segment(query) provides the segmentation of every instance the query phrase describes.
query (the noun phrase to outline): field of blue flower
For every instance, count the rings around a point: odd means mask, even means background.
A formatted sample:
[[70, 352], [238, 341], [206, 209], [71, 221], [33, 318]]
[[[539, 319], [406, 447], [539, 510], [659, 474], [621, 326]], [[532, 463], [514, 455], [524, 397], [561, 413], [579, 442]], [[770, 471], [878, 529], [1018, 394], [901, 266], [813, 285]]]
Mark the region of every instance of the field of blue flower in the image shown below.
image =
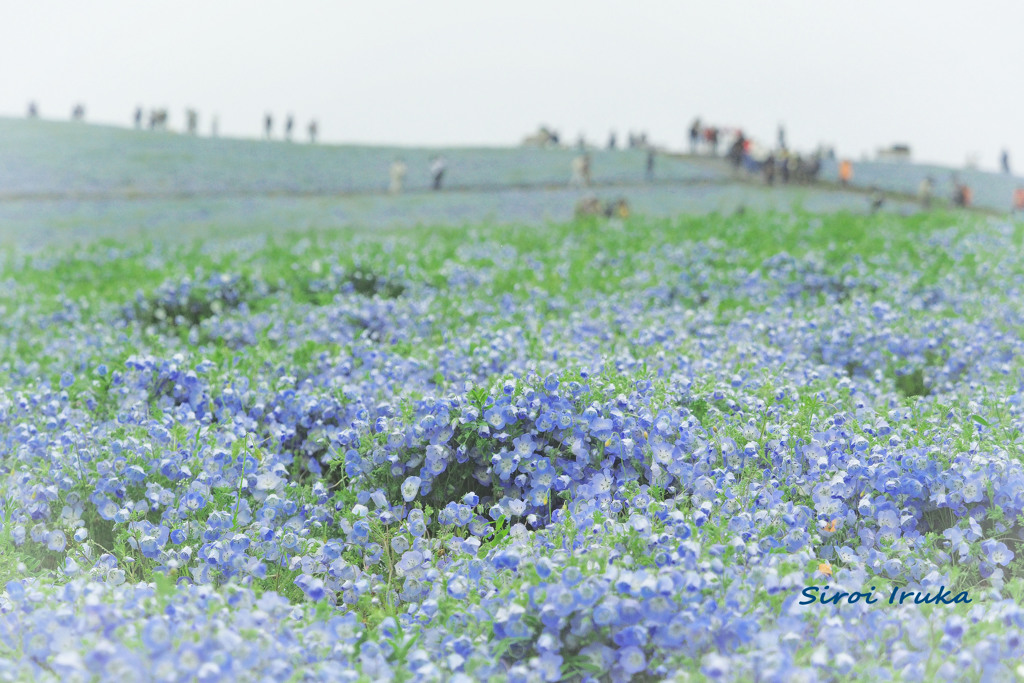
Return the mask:
[[[763, 680], [1013, 680], [1022, 674], [1024, 495], [1024, 340], [1024, 226], [963, 214], [876, 216], [749, 213], [731, 216], [367, 232], [325, 231], [186, 243], [94, 243], [84, 249], [7, 253], [0, 272], [0, 680], [301, 680], [548, 681]], [[876, 592], [881, 604], [801, 604], [806, 586]], [[968, 592], [971, 604], [884, 604], [890, 591], [938, 592]]]

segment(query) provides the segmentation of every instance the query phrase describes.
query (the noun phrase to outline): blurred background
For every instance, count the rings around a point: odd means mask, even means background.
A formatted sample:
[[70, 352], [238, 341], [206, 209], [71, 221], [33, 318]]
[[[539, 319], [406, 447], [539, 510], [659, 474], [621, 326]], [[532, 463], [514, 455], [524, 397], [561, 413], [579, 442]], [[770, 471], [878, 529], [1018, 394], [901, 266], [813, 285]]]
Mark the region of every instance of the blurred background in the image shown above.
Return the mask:
[[1024, 164], [1018, 66], [1023, 63], [1024, 4], [994, 1], [971, 7], [951, 2], [725, 2], [565, 3], [527, 1], [503, 5], [462, 1], [345, 3], [321, 2], [57, 2], [5, 5], [0, 33], [0, 242], [52, 241], [177, 228], [184, 236], [217, 228], [374, 226], [491, 221], [536, 223], [619, 206], [650, 215], [741, 210], [748, 208], [914, 212], [931, 206], [960, 204], [1005, 214], [1024, 196], [1016, 170]]

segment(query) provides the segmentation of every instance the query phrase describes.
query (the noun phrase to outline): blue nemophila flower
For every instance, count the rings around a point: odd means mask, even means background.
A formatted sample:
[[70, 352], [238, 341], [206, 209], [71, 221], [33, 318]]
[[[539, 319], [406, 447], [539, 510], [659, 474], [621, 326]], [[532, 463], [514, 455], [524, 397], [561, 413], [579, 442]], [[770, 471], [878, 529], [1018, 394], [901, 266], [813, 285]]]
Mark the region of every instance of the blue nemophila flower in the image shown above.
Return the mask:
[[[727, 679], [976, 676], [1015, 667], [1023, 612], [993, 594], [958, 627], [943, 610], [801, 610], [795, 604], [823, 561], [829, 562], [831, 587], [859, 591], [879, 579], [936, 591], [956, 563], [959, 581], [1003, 592], [1024, 499], [1024, 469], [993, 435], [1011, 434], [1024, 413], [1024, 395], [1010, 379], [1024, 345], [977, 312], [1012, 319], [1018, 257], [1010, 229], [933, 230], [917, 252], [893, 248], [882, 261], [850, 257], [834, 263], [799, 253], [762, 256], [739, 241], [652, 242], [640, 268], [629, 250], [595, 256], [550, 228], [539, 245], [498, 248], [480, 231], [463, 234], [438, 279], [413, 247], [372, 252], [359, 239], [343, 251], [358, 264], [324, 263], [322, 236], [294, 250], [289, 282], [245, 293], [246, 279], [183, 264], [223, 257], [256, 274], [279, 260], [212, 247], [186, 259], [160, 246], [147, 253], [146, 269], [177, 269], [164, 286], [121, 309], [62, 300], [55, 314], [18, 301], [17, 281], [5, 323], [63, 371], [110, 365], [117, 349], [135, 348], [138, 355], [74, 385], [76, 396], [42, 383], [29, 360], [11, 356], [0, 401], [0, 439], [9, 452], [0, 505], [22, 589], [0, 595], [0, 633], [42, 634], [35, 660], [26, 645], [0, 667], [11, 679], [35, 678], [42, 660], [56, 677], [87, 678], [147, 666], [159, 677], [287, 679], [301, 665], [311, 678], [445, 680], [597, 678], [670, 680], [680, 671]], [[615, 285], [599, 294], [582, 281], [571, 294], [549, 291], [540, 275], [566, 278], [582, 256]], [[987, 278], [967, 277], [954, 265], [937, 285], [920, 285], [920, 273], [942, 254], [973, 257]], [[819, 219], [781, 216], [750, 219], [735, 229], [819, 230]], [[15, 562], [41, 549], [73, 559], [45, 576]], [[730, 291], [738, 307], [680, 305], [680, 298], [712, 297]], [[165, 647], [144, 634], [154, 609], [173, 637]], [[398, 616], [365, 627], [356, 613], [377, 605]], [[511, 280], [524, 285], [501, 300], [497, 317], [490, 284]], [[149, 584], [154, 566], [178, 578], [174, 591]], [[56, 530], [77, 540], [58, 552], [46, 549]], [[979, 398], [978, 386], [1004, 398], [996, 410]], [[386, 297], [383, 282], [402, 282], [406, 294]], [[512, 523], [506, 535], [488, 523], [504, 515]], [[408, 500], [402, 485], [413, 476], [421, 480]], [[539, 278], [520, 278], [516, 264], [526, 263]], [[786, 599], [767, 613], [762, 595]], [[445, 282], [444, 298], [427, 284]]]
[[59, 552], [64, 550], [66, 546], [66, 538], [63, 532], [59, 530], [53, 530], [48, 533], [45, 540], [48, 550]]
[[645, 670], [647, 665], [646, 658], [643, 651], [639, 647], [633, 646], [628, 646], [621, 649], [618, 656], [618, 666], [625, 672], [631, 675], [639, 673]]
[[191, 491], [186, 493], [182, 499], [182, 509], [189, 512], [195, 512], [205, 507], [206, 503], [205, 499], [198, 491]]
[[420, 477], [414, 476], [409, 476], [403, 483], [401, 488], [403, 499], [407, 502], [409, 502], [416, 498], [419, 493], [421, 485], [421, 481]]
[[1013, 560], [1014, 554], [1004, 543], [990, 539], [986, 539], [981, 545], [982, 550], [985, 554], [988, 561], [996, 565], [1007, 565]]

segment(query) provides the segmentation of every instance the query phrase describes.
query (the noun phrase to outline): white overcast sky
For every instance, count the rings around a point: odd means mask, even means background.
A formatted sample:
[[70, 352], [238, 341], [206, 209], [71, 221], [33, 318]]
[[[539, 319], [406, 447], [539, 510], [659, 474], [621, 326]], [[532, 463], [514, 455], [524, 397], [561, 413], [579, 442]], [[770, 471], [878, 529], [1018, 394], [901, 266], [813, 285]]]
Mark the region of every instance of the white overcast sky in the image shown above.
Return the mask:
[[767, 0], [583, 2], [390, 1], [349, 2], [177, 0], [169, 3], [108, 0], [26, 2], [0, 0], [0, 115], [23, 116], [29, 100], [37, 101], [43, 118], [66, 118], [75, 102], [85, 103], [88, 120], [127, 125], [136, 105], [169, 107], [172, 129], [182, 127], [185, 107], [197, 108], [204, 133], [216, 113], [222, 135], [258, 136], [265, 111], [274, 112], [279, 132], [285, 113], [294, 112], [301, 136], [310, 117], [319, 119], [322, 140], [341, 142], [419, 144], [512, 144], [544, 122], [573, 142], [580, 132], [603, 144], [610, 131], [646, 130], [655, 142], [682, 148], [690, 121], [698, 114], [707, 122], [741, 127], [763, 142], [773, 143], [778, 123], [785, 123], [790, 146], [809, 148], [823, 142], [854, 158], [894, 142], [910, 143], [916, 159], [960, 165], [974, 153], [983, 168], [995, 169], [1001, 149], [1008, 148], [1015, 171], [1024, 170], [1024, 2]]

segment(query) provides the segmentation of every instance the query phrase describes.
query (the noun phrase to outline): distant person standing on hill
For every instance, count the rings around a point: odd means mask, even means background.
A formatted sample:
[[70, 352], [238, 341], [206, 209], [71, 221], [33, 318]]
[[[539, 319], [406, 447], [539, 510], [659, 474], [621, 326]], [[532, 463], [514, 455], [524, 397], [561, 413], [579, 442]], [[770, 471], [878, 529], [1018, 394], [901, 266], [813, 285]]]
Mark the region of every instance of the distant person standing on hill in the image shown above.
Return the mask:
[[774, 180], [776, 163], [776, 159], [774, 153], [769, 153], [762, 166], [762, 171], [764, 175], [765, 183], [770, 186], [774, 184]]
[[143, 112], [142, 107], [136, 107], [133, 118], [134, 126], [136, 129], [140, 129], [142, 124]]
[[612, 150], [616, 149], [617, 145], [617, 140], [615, 132], [611, 131], [609, 136], [608, 143], [608, 150]]
[[38, 111], [36, 103], [33, 101], [28, 104], [28, 110], [27, 114], [28, 118], [33, 119], [38, 117]]
[[1002, 170], [1004, 174], [1011, 174], [1009, 159], [1009, 155], [1007, 150], [1003, 150], [1001, 154], [1001, 164]]
[[841, 185], [845, 187], [849, 185], [853, 175], [853, 164], [847, 159], [843, 159], [839, 165], [839, 177]]
[[402, 191], [405, 177], [407, 172], [407, 167], [401, 157], [392, 162], [390, 169], [390, 181], [389, 192], [396, 195]]
[[653, 182], [654, 178], [655, 153], [653, 149], [648, 149], [647, 152], [646, 157], [645, 178], [647, 182]]
[[446, 163], [443, 156], [438, 155], [433, 160], [430, 166], [430, 171], [432, 178], [432, 189], [437, 192], [441, 189], [443, 177], [446, 170]]
[[318, 126], [316, 120], [311, 120], [308, 126], [308, 132], [311, 144], [315, 144], [318, 132]]
[[211, 138], [217, 138], [219, 134], [219, 119], [216, 115], [212, 117], [211, 128]]
[[267, 113], [264, 120], [265, 136], [268, 139], [270, 139], [272, 135], [273, 122], [273, 118], [271, 114]]
[[741, 131], [737, 131], [735, 138], [727, 153], [727, 157], [734, 169], [738, 171], [743, 161], [747, 144], [747, 140]]
[[285, 128], [284, 134], [287, 141], [291, 141], [291, 137], [294, 124], [294, 117], [290, 114], [286, 117]]
[[701, 131], [701, 122], [699, 117], [693, 121], [689, 130], [690, 154], [696, 154]]
[[710, 147], [711, 155], [717, 157], [718, 153], [719, 137], [719, 129], [716, 127], [710, 127], [707, 132], [707, 136]]
[[787, 149], [786, 140], [786, 134], [784, 126], [780, 123], [778, 127], [778, 147], [783, 150]]

